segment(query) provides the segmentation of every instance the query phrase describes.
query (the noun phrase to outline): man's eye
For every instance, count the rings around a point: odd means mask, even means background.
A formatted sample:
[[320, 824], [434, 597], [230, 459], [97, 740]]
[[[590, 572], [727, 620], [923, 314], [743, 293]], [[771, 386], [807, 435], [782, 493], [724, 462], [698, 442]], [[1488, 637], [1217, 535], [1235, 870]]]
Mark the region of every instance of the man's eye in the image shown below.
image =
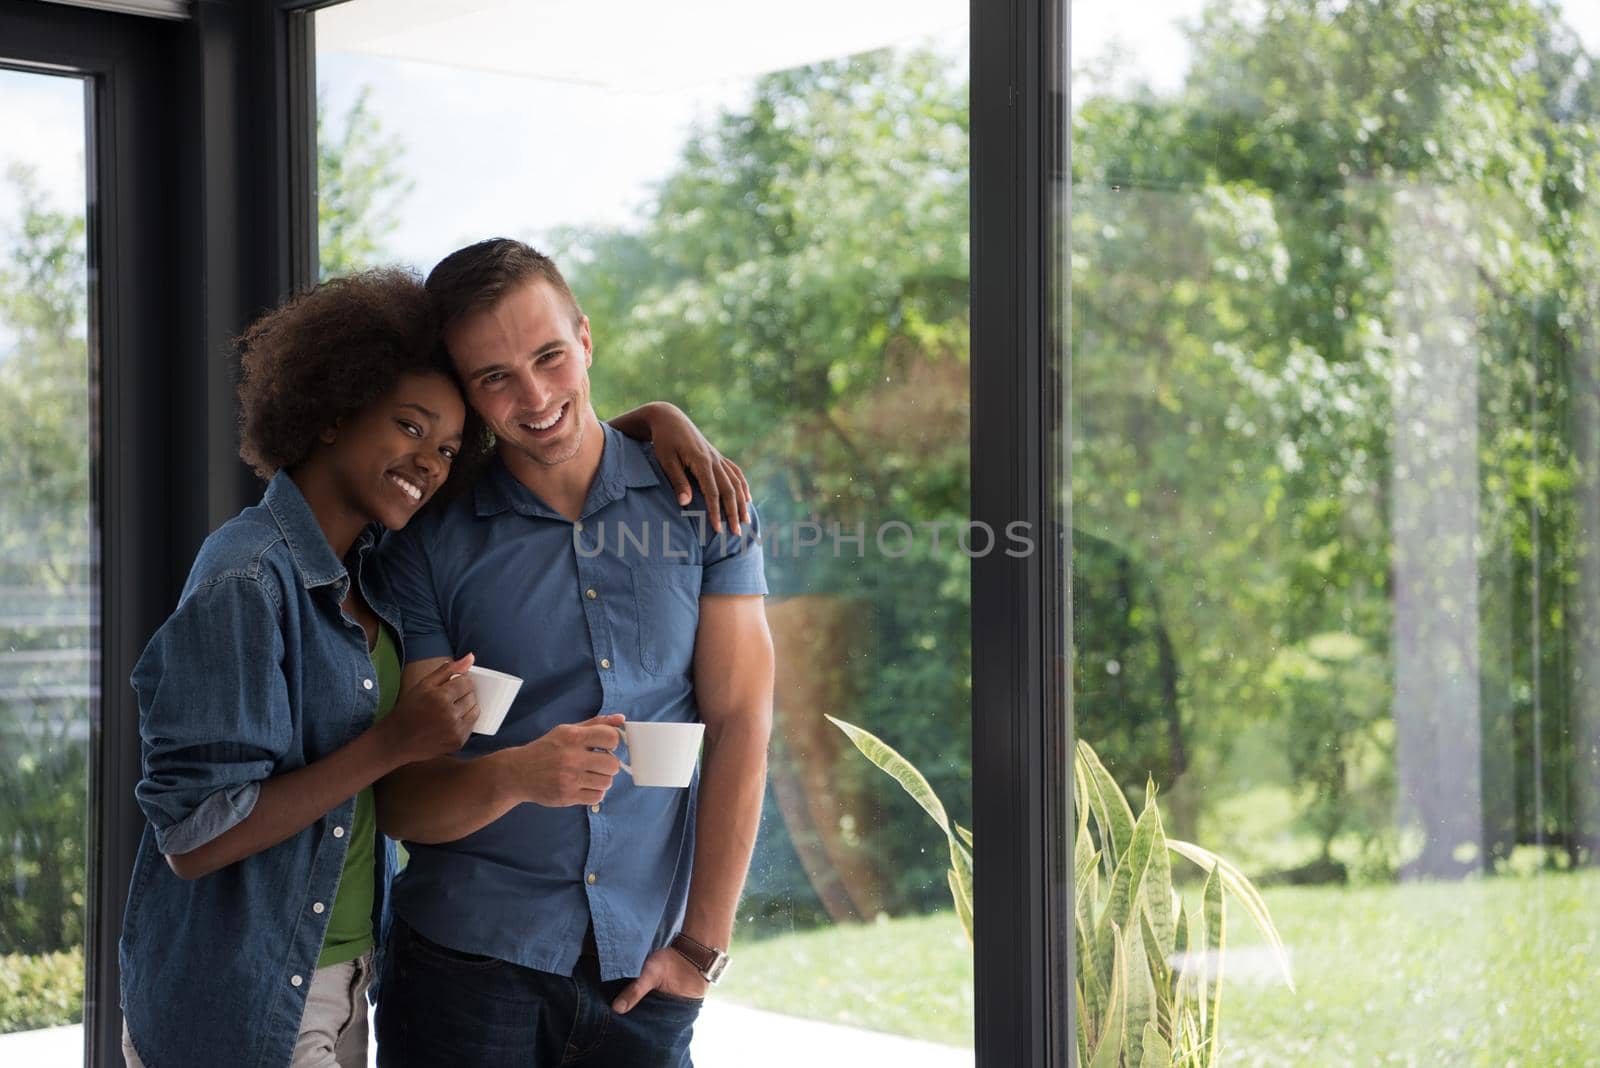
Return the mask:
[[491, 385], [496, 384], [506, 378], [503, 372], [493, 372], [483, 376], [480, 380], [483, 385]]

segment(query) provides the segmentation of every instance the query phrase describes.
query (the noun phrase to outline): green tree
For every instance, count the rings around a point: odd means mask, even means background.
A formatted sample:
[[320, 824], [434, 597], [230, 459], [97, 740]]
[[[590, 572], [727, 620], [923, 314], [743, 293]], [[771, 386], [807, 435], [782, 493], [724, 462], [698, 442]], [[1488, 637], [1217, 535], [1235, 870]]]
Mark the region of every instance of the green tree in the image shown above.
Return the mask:
[[403, 171], [404, 146], [386, 131], [370, 106], [371, 87], [362, 87], [350, 107], [336, 118], [329, 115], [323, 101], [325, 94], [319, 93], [317, 109], [317, 202], [320, 275], [324, 280], [381, 264], [388, 254], [387, 242], [397, 228], [405, 202], [415, 183]]
[[[968, 514], [968, 122], [965, 84], [954, 60], [930, 52], [878, 52], [762, 77], [748, 104], [716, 117], [692, 135], [637, 231], [570, 232], [554, 251], [595, 326], [595, 402], [606, 411], [657, 396], [675, 400], [696, 416], [721, 447], [747, 464], [769, 534], [768, 566], [781, 653], [801, 677], [837, 676], [832, 694], [858, 723], [897, 737], [943, 795], [965, 806], [970, 776], [970, 567], [954, 541]], [[898, 829], [918, 817], [908, 800], [880, 792], [882, 808], [863, 825], [820, 832], [869, 841], [885, 884], [871, 911], [935, 906], [945, 899], [943, 868]], [[905, 534], [891, 532], [881, 553], [872, 534], [893, 521], [915, 530], [915, 545], [898, 557]], [[780, 728], [790, 712], [820, 721], [820, 710], [780, 693]], [[848, 754], [839, 751], [821, 779], [857, 775]], [[799, 536], [819, 543], [797, 551], [790, 531], [814, 520]], [[846, 539], [861, 527], [864, 546], [833, 539], [833, 523]], [[780, 729], [779, 749], [804, 747]], [[784, 750], [777, 762], [801, 761], [806, 755]], [[791, 625], [784, 611], [810, 611]]]
[[1377, 846], [1398, 791], [1422, 840], [1420, 855], [1400, 859], [1395, 841], [1380, 850], [1434, 875], [1487, 866], [1520, 842], [1576, 844], [1584, 834], [1573, 798], [1595, 793], [1596, 776], [1582, 767], [1581, 649], [1593, 647], [1593, 522], [1578, 511], [1593, 495], [1594, 461], [1582, 462], [1584, 383], [1592, 383], [1594, 299], [1578, 280], [1593, 274], [1594, 68], [1546, 6], [1515, 0], [1460, 6], [1413, 0], [1310, 4], [1273, 0], [1257, 7], [1213, 2], [1193, 34], [1194, 66], [1178, 94], [1101, 96], [1082, 103], [1074, 124], [1074, 515], [1096, 535], [1131, 547], [1157, 578], [1184, 671], [1179, 700], [1206, 780], [1216, 786], [1231, 749], [1250, 732], [1282, 731], [1284, 764], [1246, 772], [1300, 784], [1303, 818], [1326, 862], [1332, 837], [1350, 830]]
[[0, 899], [0, 953], [56, 951], [82, 944], [86, 859], [86, 758], [94, 570], [90, 526], [91, 459], [94, 445], [87, 337], [87, 279], [83, 217], [51, 207], [32, 170], [17, 166], [5, 176], [19, 206], [20, 223], [0, 264], [0, 333], [10, 344], [0, 355], [0, 409], [11, 414], [0, 422], [0, 588], [5, 594], [0, 614], [0, 879], [9, 889]]

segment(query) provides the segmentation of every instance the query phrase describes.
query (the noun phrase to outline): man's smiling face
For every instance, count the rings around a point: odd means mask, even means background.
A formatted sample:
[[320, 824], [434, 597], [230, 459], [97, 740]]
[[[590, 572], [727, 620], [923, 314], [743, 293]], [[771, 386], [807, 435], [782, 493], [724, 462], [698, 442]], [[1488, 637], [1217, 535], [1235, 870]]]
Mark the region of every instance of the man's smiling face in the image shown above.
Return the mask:
[[548, 283], [535, 279], [515, 289], [490, 308], [468, 314], [446, 331], [446, 344], [466, 388], [468, 397], [502, 445], [548, 467], [563, 464], [577, 456], [582, 448], [590, 404], [588, 370], [593, 356], [588, 320]]

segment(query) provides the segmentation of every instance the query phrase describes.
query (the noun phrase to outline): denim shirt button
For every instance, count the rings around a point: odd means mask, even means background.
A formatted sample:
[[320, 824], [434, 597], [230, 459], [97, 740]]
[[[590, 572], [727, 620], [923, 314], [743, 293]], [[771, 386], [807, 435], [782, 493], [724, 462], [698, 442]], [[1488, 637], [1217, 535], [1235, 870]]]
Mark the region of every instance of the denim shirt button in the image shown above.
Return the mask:
[[374, 684], [372, 679], [368, 678], [362, 680], [363, 689], [370, 691], [373, 687]]
[[297, 974], [291, 977], [290, 982], [292, 986], [297, 988], [303, 985], [303, 977]]
[[342, 826], [336, 826], [333, 830], [333, 834], [335, 838], [342, 838], [346, 832]]
[[321, 902], [315, 902], [312, 907], [312, 911], [316, 914], [322, 914], [325, 910], [325, 905]]

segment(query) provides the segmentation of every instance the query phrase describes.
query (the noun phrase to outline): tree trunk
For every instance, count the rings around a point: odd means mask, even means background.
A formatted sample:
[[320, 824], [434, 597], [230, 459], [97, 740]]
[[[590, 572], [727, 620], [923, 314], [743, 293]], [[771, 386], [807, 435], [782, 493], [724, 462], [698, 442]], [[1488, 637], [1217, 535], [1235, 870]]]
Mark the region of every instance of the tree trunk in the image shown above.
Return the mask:
[[1568, 669], [1571, 695], [1571, 721], [1574, 727], [1572, 780], [1574, 837], [1590, 864], [1600, 863], [1600, 343], [1595, 316], [1600, 314], [1600, 287], [1594, 288], [1581, 312], [1581, 340], [1569, 363], [1571, 379], [1570, 438], [1578, 472], [1573, 491], [1577, 496], [1577, 588], [1569, 603], [1572, 643]]
[[1479, 642], [1478, 355], [1474, 346], [1474, 269], [1460, 252], [1465, 242], [1448, 218], [1449, 202], [1425, 189], [1397, 195], [1393, 233], [1398, 364], [1394, 377], [1392, 442], [1393, 656], [1399, 820], [1404, 831], [1420, 835], [1422, 850], [1401, 869], [1405, 878], [1454, 878], [1480, 869], [1484, 861]]
[[774, 741], [769, 775], [782, 817], [811, 883], [832, 920], [840, 922], [873, 918], [885, 905], [884, 879], [870, 844], [883, 823], [869, 778], [881, 774], [864, 758], [859, 757], [845, 735], [824, 718], [824, 712], [849, 721], [858, 702], [849, 661], [867, 648], [868, 623], [856, 602], [818, 594], [768, 600], [767, 613], [777, 654]]

